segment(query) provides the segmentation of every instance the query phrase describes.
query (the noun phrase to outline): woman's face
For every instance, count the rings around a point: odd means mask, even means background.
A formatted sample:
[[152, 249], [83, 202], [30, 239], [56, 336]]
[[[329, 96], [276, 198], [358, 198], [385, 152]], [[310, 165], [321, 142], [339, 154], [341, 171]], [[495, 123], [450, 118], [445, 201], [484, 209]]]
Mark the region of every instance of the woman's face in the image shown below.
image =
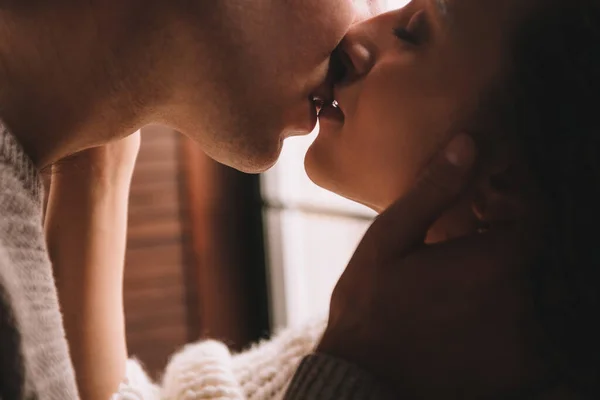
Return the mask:
[[384, 14], [354, 26], [341, 44], [339, 54], [347, 69], [344, 78], [325, 96], [336, 100], [340, 107], [325, 106], [320, 113], [320, 133], [307, 154], [305, 164], [310, 178], [321, 186], [378, 210], [384, 209], [409, 189], [427, 163], [454, 134], [467, 127], [468, 120], [477, 108], [479, 98], [494, 81], [501, 78], [509, 59], [510, 35], [534, 0], [414, 0], [404, 8]]

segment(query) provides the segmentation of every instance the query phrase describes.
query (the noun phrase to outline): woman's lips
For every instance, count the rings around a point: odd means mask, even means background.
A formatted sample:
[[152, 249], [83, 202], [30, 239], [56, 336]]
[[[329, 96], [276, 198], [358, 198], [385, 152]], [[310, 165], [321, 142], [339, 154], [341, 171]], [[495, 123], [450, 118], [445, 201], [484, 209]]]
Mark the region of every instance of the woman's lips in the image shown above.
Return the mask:
[[334, 102], [325, 104], [321, 107], [318, 114], [319, 120], [330, 120], [338, 122], [344, 122], [345, 118], [344, 114], [335, 101]]

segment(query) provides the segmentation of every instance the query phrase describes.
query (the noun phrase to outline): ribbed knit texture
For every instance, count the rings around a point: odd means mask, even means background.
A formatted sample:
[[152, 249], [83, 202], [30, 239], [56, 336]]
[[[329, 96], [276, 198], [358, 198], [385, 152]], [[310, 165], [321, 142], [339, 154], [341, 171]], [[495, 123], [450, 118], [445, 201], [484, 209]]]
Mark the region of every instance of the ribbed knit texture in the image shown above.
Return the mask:
[[0, 347], [0, 396], [6, 400], [18, 400], [22, 398], [35, 398], [41, 400], [69, 400], [78, 398], [74, 375], [59, 309], [57, 293], [43, 233], [42, 218], [42, 201], [43, 187], [35, 167], [12, 135], [0, 123]]
[[309, 323], [299, 328], [290, 328], [281, 332], [271, 340], [258, 344], [246, 352], [235, 356], [233, 362], [233, 371], [245, 394], [247, 400], [278, 399], [282, 398], [303, 357], [313, 352], [326, 327], [326, 319], [320, 319]]
[[383, 387], [369, 374], [357, 366], [323, 354], [312, 354], [305, 358], [297, 371], [285, 397], [285, 400], [298, 400], [302, 399], [319, 400], [393, 400], [398, 398]]
[[224, 344], [214, 341], [204, 341], [185, 346], [180, 352], [173, 356], [166, 370], [161, 387], [152, 385], [140, 366], [136, 361], [130, 360], [127, 371], [127, 378], [115, 400], [200, 400], [209, 399], [232, 400], [248, 400], [281, 399], [303, 357], [312, 352], [326, 325], [325, 321], [321, 319], [299, 328], [292, 328], [282, 331], [269, 341], [264, 341], [239, 354], [232, 355]]
[[317, 320], [299, 328], [286, 329], [270, 340], [259, 343], [243, 353], [232, 355], [222, 343], [209, 341], [188, 345], [171, 359], [161, 387], [153, 386], [138, 363], [133, 360], [129, 362], [127, 379], [113, 400], [206, 400], [210, 399], [229, 400], [279, 400], [283, 398], [293, 400], [388, 400], [394, 398], [383, 390], [371, 376], [359, 368], [342, 360], [320, 354], [312, 354], [326, 326], [325, 320]]

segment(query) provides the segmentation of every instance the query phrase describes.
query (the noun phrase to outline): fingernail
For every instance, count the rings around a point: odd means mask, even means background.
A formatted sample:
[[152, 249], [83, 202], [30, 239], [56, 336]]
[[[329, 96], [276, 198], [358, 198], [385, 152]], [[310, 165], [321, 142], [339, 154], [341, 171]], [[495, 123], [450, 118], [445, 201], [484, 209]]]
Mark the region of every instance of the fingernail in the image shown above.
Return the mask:
[[469, 167], [474, 162], [475, 156], [475, 144], [472, 138], [466, 134], [457, 134], [447, 146], [445, 150], [445, 156], [449, 163], [458, 167]]

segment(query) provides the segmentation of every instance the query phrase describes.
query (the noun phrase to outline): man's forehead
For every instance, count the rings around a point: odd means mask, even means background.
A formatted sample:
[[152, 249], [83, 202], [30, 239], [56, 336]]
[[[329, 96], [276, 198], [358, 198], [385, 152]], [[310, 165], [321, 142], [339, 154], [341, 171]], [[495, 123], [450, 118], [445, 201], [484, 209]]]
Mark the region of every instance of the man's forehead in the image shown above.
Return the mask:
[[353, 0], [355, 9], [356, 9], [358, 14], [365, 18], [373, 17], [382, 13], [401, 8], [410, 2], [410, 0]]
[[410, 3], [410, 0], [379, 0], [379, 3], [380, 2], [384, 12], [401, 8], [405, 6], [409, 3]]

